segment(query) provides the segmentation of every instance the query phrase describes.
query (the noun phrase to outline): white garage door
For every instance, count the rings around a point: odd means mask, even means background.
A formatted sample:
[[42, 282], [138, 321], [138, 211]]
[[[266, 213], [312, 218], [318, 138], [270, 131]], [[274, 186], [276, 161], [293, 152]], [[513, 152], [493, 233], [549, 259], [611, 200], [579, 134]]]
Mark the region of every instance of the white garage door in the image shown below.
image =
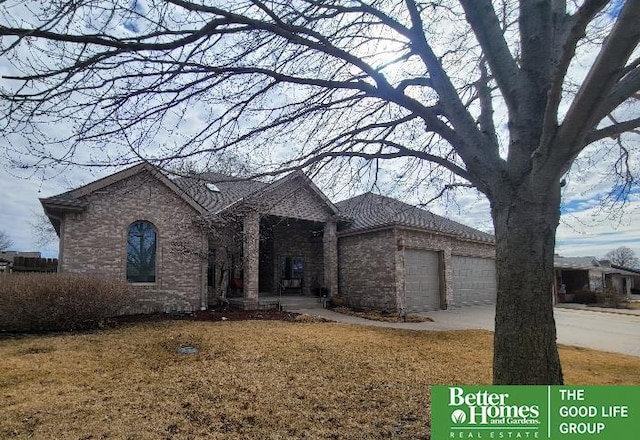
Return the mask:
[[496, 271], [494, 259], [460, 256], [452, 256], [453, 282], [454, 301], [455, 305], [462, 305], [495, 303], [496, 297]]
[[412, 250], [408, 249], [405, 253], [405, 276], [406, 308], [407, 312], [415, 312], [441, 309], [440, 292], [440, 280], [439, 257], [437, 252], [420, 250]]

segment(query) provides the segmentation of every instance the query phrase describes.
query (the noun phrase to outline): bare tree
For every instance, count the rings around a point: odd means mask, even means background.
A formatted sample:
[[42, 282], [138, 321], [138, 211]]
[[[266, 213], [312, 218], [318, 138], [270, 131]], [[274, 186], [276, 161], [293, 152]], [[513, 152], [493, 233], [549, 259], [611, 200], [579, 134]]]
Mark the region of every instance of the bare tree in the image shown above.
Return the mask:
[[638, 267], [639, 263], [639, 260], [633, 250], [625, 246], [621, 246], [608, 252], [605, 256], [608, 259], [614, 264], [617, 265], [630, 268]]
[[35, 243], [39, 246], [44, 247], [49, 245], [57, 240], [57, 234], [49, 218], [43, 213], [39, 213], [33, 212], [34, 218], [30, 223], [31, 230]]
[[11, 247], [14, 243], [13, 241], [5, 231], [0, 230], [0, 250], [4, 251]]
[[638, 55], [640, 0], [613, 1], [601, 0], [566, 1], [416, 0], [328, 1], [306, 0], [240, 0], [231, 2], [191, 0], [105, 1], [71, 1], [2, 2], [2, 55], [13, 63], [16, 73], [9, 76], [17, 85], [3, 92], [4, 133], [29, 133], [30, 141], [26, 148], [8, 134], [10, 153], [19, 166], [45, 166], [49, 164], [121, 164], [146, 158], [158, 162], [187, 159], [208, 161], [248, 146], [267, 170], [332, 167], [332, 175], [376, 171], [382, 160], [392, 161], [402, 177], [413, 171], [417, 179], [454, 188], [471, 184], [489, 199], [495, 232], [498, 282], [494, 360], [494, 383], [562, 384], [551, 298], [555, 233], [559, 220], [562, 181], [576, 159], [589, 145], [602, 145], [618, 154], [611, 181], [623, 196], [636, 181], [632, 173], [633, 135], [637, 137], [640, 118], [631, 103], [640, 88], [640, 59]]

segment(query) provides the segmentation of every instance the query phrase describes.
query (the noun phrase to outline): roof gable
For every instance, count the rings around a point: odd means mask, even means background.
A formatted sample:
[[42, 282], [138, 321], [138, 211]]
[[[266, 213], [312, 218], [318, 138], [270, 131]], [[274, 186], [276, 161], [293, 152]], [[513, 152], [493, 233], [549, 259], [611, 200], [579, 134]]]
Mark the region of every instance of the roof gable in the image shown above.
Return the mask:
[[206, 209], [168, 178], [157, 168], [150, 164], [145, 162], [126, 169], [67, 192], [54, 196], [40, 199], [42, 205], [47, 209], [63, 209], [81, 210], [86, 207], [86, 203], [82, 201], [83, 197], [114, 184], [132, 177], [140, 173], [147, 172], [156, 179], [175, 193], [190, 206], [199, 213], [204, 213]]
[[[305, 174], [300, 171], [295, 171], [271, 183], [262, 182], [254, 179], [234, 177], [218, 173], [205, 173], [176, 179], [175, 183], [203, 206], [212, 214], [217, 214], [242, 204], [256, 205], [263, 211], [273, 215], [312, 220], [318, 220], [337, 215], [340, 211]], [[301, 200], [305, 200], [307, 207], [316, 213], [306, 213], [300, 209], [306, 207], [298, 204]], [[219, 191], [212, 191], [206, 187], [210, 183], [215, 184]], [[310, 207], [310, 198], [315, 201]], [[320, 210], [327, 211], [321, 216]]]

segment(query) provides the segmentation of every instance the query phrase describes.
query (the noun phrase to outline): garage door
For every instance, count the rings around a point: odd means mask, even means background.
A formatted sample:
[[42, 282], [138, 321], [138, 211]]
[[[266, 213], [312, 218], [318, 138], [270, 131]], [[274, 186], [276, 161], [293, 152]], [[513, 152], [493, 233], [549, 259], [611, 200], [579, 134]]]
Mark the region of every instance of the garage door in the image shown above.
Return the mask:
[[415, 312], [440, 309], [440, 282], [439, 257], [437, 252], [420, 250], [406, 250], [405, 257], [405, 280], [406, 302], [407, 312]]
[[495, 303], [496, 295], [496, 274], [495, 261], [492, 259], [473, 257], [459, 256], [452, 256], [453, 280], [453, 285], [454, 301], [455, 305], [462, 305]]

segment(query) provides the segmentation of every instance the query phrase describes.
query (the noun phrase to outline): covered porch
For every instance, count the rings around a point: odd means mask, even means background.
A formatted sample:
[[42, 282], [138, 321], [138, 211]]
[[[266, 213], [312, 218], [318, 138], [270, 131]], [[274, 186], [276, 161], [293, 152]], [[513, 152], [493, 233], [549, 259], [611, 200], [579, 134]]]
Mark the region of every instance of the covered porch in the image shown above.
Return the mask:
[[241, 224], [237, 224], [234, 231], [227, 231], [227, 238], [233, 237], [231, 246], [221, 246], [219, 241], [210, 245], [209, 279], [210, 303], [222, 300], [232, 305], [246, 309], [279, 307], [290, 308], [306, 308], [320, 304], [320, 298], [337, 291], [337, 240], [335, 219], [320, 221], [278, 216], [251, 211], [243, 216]]

